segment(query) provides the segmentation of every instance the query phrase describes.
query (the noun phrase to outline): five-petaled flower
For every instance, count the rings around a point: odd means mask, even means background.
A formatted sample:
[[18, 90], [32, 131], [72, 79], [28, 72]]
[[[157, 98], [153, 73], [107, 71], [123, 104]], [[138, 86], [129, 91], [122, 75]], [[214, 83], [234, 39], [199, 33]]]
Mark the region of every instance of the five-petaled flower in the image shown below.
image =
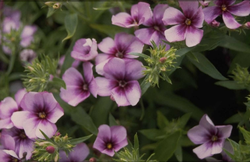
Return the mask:
[[115, 152], [119, 151], [120, 149], [124, 147], [128, 144], [127, 139], [127, 134], [126, 129], [122, 126], [113, 126], [109, 127], [108, 125], [100, 125], [98, 129], [99, 131], [96, 139], [92, 147], [98, 150], [102, 153], [106, 154], [112, 157], [113, 155], [114, 157]]
[[232, 126], [230, 125], [215, 126], [209, 117], [205, 114], [201, 119], [198, 126], [196, 126], [190, 129], [187, 134], [190, 140], [195, 144], [203, 144], [198, 147], [192, 150], [201, 159], [211, 156], [215, 154], [221, 153], [223, 149], [222, 150], [226, 137], [227, 139], [230, 135], [232, 130]]
[[203, 30], [199, 29], [203, 26], [204, 16], [202, 9], [202, 7], [199, 7], [199, 5], [198, 1], [179, 1], [179, 4], [182, 9], [184, 14], [183, 14], [178, 10], [172, 7], [168, 7], [165, 11], [164, 14], [163, 19], [162, 19], [165, 25], [176, 25], [164, 31], [164, 33], [166, 38], [169, 42], [174, 42], [179, 41], [186, 40], [186, 45], [189, 47], [195, 46], [195, 45], [199, 44], [203, 36]]
[[227, 28], [231, 29], [235, 29], [241, 26], [242, 25], [238, 23], [232, 15], [232, 14], [238, 16], [246, 16], [250, 14], [250, 1], [248, 0], [244, 0], [244, 1], [237, 4], [233, 5], [235, 2], [235, 0], [215, 0], [214, 2], [216, 6], [207, 7], [203, 9], [203, 10], [205, 17], [205, 21], [209, 24], [216, 18], [220, 15], [222, 14], [222, 18]]

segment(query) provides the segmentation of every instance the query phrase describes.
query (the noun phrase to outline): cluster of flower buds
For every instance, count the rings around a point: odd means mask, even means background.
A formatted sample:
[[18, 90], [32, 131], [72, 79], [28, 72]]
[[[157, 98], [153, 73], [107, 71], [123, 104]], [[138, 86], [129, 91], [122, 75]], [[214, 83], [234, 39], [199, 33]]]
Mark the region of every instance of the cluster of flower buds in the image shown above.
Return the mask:
[[242, 85], [246, 88], [250, 88], [250, 75], [248, 69], [248, 68], [241, 67], [241, 66], [237, 64], [235, 69], [232, 72], [233, 76], [232, 77], [237, 83]]

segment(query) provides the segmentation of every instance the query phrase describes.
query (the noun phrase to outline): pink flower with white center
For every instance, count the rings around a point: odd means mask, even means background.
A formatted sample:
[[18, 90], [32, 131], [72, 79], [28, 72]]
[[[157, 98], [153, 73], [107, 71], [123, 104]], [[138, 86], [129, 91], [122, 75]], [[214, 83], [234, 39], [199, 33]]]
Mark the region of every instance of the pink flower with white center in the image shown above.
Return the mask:
[[15, 127], [12, 128], [7, 130], [8, 129], [5, 129], [3, 130], [1, 135], [10, 135], [15, 141], [15, 147], [14, 151], [17, 153], [18, 157], [22, 158], [24, 153], [26, 152], [26, 160], [30, 159], [32, 155], [32, 151], [34, 150], [34, 141], [28, 138], [23, 129], [19, 129]]
[[242, 25], [238, 23], [233, 16], [233, 15], [240, 16], [248, 16], [250, 13], [250, 2], [249, 0], [245, 0], [237, 4], [233, 5], [234, 4], [236, 0], [217, 0], [213, 1], [216, 6], [213, 6], [205, 8], [203, 10], [205, 17], [205, 21], [209, 24], [216, 18], [220, 15], [222, 14], [222, 18], [227, 28], [231, 29], [235, 29], [241, 26]]
[[169, 42], [173, 42], [186, 40], [186, 44], [189, 48], [190, 47], [197, 45], [201, 40], [203, 36], [203, 30], [199, 29], [203, 26], [204, 16], [202, 9], [202, 7], [199, 7], [199, 5], [198, 1], [179, 1], [179, 4], [183, 11], [183, 13], [182, 13], [178, 10], [172, 7], [167, 8], [162, 19], [165, 25], [176, 25], [164, 31], [164, 33], [166, 38]]
[[13, 122], [12, 124], [11, 118], [12, 114], [17, 111], [21, 111], [22, 109], [20, 105], [20, 103], [24, 95], [27, 93], [25, 89], [20, 89], [15, 95], [15, 101], [14, 99], [10, 97], [6, 97], [3, 101], [0, 102], [0, 129], [9, 129], [13, 127]]
[[96, 62], [96, 72], [101, 75], [103, 75], [103, 68], [106, 63], [112, 58], [116, 58], [115, 57], [123, 59], [126, 58], [137, 58], [138, 56], [131, 55], [128, 53], [141, 53], [143, 49], [144, 44], [138, 39], [134, 36], [126, 33], [118, 33], [117, 35], [116, 33], [114, 40], [112, 38], [108, 37], [102, 40], [103, 41], [98, 44], [98, 48], [104, 53], [98, 55], [95, 60]]
[[143, 77], [143, 72], [145, 69], [142, 63], [136, 60], [130, 59], [111, 58], [104, 67], [103, 69], [105, 78], [101, 77], [97, 77], [96, 80], [97, 84], [99, 88], [98, 91], [98, 95], [103, 96], [111, 96], [119, 106], [126, 106], [130, 105], [135, 106], [138, 102], [141, 96], [141, 89], [139, 84], [137, 80]]
[[86, 144], [84, 143], [80, 143], [76, 145], [68, 155], [68, 157], [64, 151], [60, 151], [59, 154], [59, 158], [60, 156], [59, 162], [81, 162], [85, 160], [89, 154], [89, 150]]
[[24, 111], [14, 112], [11, 118], [12, 121], [15, 127], [19, 129], [24, 129], [26, 135], [31, 139], [40, 138], [44, 139], [44, 137], [40, 131], [41, 129], [48, 137], [52, 137], [56, 132], [57, 128], [55, 124], [60, 117], [63, 116], [64, 112], [57, 101], [55, 99], [52, 93], [46, 92], [29, 92], [24, 95], [24, 96], [21, 103], [21, 108], [22, 106], [23, 110]]
[[187, 134], [190, 140], [195, 144], [202, 144], [194, 149], [193, 148], [193, 152], [201, 159], [211, 156], [215, 154], [221, 153], [226, 137], [227, 139], [230, 135], [232, 130], [232, 126], [231, 125], [227, 125], [215, 126], [209, 117], [205, 114], [201, 119], [198, 126], [196, 126], [190, 129]]
[[138, 26], [144, 23], [145, 20], [147, 20], [152, 17], [153, 13], [152, 12], [149, 4], [144, 2], [139, 2], [139, 3], [132, 6], [131, 9], [131, 15], [125, 12], [118, 13], [117, 15], [113, 15], [112, 18], [112, 24], [127, 28], [133, 27], [134, 26]]
[[149, 28], [144, 28], [136, 30], [135, 32], [135, 36], [143, 42], [144, 44], [151, 45], [151, 41], [154, 41], [157, 45], [161, 44], [162, 40], [166, 40], [164, 34], [165, 29], [166, 29], [164, 24], [162, 20], [164, 11], [169, 7], [167, 4], [160, 4], [156, 5], [153, 11], [153, 15], [149, 18], [144, 21], [143, 25], [147, 26]]
[[88, 61], [94, 59], [97, 55], [98, 54], [97, 49], [97, 43], [95, 39], [92, 39], [92, 41], [89, 37], [88, 39], [81, 39], [77, 40], [73, 48], [73, 51], [71, 53], [71, 57], [72, 57], [77, 60], [84, 61]]
[[98, 134], [96, 139], [92, 147], [100, 151], [101, 153], [106, 154], [112, 157], [114, 156], [115, 152], [117, 152], [128, 144], [127, 139], [127, 132], [124, 126], [114, 126], [108, 127], [110, 126], [103, 124], [105, 125], [100, 125], [98, 129]]
[[97, 87], [98, 89], [94, 76], [93, 78], [93, 73], [92, 69], [93, 65], [89, 62], [85, 62], [83, 63], [84, 79], [81, 74], [81, 73], [76, 70], [76, 69], [72, 67], [67, 70], [66, 71], [63, 75], [62, 79], [65, 81], [66, 85], [66, 90], [62, 88], [61, 89], [60, 96], [64, 101], [73, 106], [75, 106], [90, 96], [90, 92], [94, 97], [97, 97]]

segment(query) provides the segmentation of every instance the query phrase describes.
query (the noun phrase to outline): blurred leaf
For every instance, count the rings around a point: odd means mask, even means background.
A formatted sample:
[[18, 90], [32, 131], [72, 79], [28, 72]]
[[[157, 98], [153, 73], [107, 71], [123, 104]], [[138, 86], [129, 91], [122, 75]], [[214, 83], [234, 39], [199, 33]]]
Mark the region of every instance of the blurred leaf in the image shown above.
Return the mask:
[[233, 59], [232, 64], [231, 62], [230, 68], [228, 73], [229, 73], [233, 72], [231, 71], [235, 69], [237, 64], [241, 66], [242, 67], [250, 67], [250, 55], [245, 53], [240, 53], [242, 52], [238, 53], [237, 54]]
[[179, 131], [176, 132], [171, 135], [167, 137], [161, 142], [160, 143], [156, 149], [155, 150], [155, 155], [157, 160], [162, 161], [167, 161], [171, 158], [175, 151], [176, 151], [179, 140], [181, 136], [181, 132]]
[[87, 140], [94, 135], [92, 134], [87, 136], [86, 136], [78, 138], [77, 138], [70, 140], [70, 143], [74, 145], [81, 143]]
[[141, 57], [145, 59], [149, 58], [151, 57], [147, 55], [142, 53], [128, 53], [131, 55], [137, 56]]
[[73, 111], [72, 109], [71, 116], [72, 120], [78, 124], [79, 125], [85, 128], [89, 131], [95, 135], [97, 135], [98, 131], [98, 130], [90, 116], [85, 112], [83, 108], [79, 107], [76, 107], [76, 109], [75, 107]]
[[186, 54], [192, 50], [193, 48], [186, 47], [184, 48], [179, 49], [174, 53], [178, 56], [182, 56]]
[[235, 114], [226, 120], [224, 123], [228, 124], [233, 123], [238, 123], [242, 121], [243, 117], [243, 115], [242, 115], [238, 113], [239, 114]]
[[240, 131], [243, 135], [245, 141], [247, 145], [250, 145], [250, 132], [246, 130], [242, 127], [239, 127]]
[[139, 130], [140, 134], [141, 133], [149, 139], [155, 141], [159, 140], [160, 138], [158, 137], [162, 137], [161, 138], [165, 135], [164, 131], [163, 131], [156, 129], [146, 129], [144, 130]]
[[137, 132], [134, 136], [134, 149], [135, 151], [136, 149], [139, 154], [139, 142], [137, 134]]
[[64, 21], [66, 30], [67, 30], [68, 35], [62, 40], [62, 42], [66, 40], [71, 38], [75, 33], [78, 23], [78, 16], [75, 12], [74, 14], [70, 14], [66, 16]]
[[182, 162], [182, 148], [179, 144], [176, 149], [175, 154], [176, 159], [180, 162]]
[[54, 86], [58, 86], [63, 88], [66, 89], [66, 85], [64, 81], [60, 78], [56, 77], [53, 77], [52, 83]]
[[215, 82], [215, 84], [226, 88], [234, 90], [238, 90], [245, 89], [244, 85], [238, 84], [237, 82], [233, 81], [217, 81], [219, 82]]
[[115, 118], [114, 117], [110, 112], [109, 114], [109, 125], [111, 126], [118, 125], [116, 122]]
[[245, 53], [250, 53], [250, 46], [232, 37], [225, 35], [221, 38], [223, 38], [223, 40], [220, 44], [220, 46], [233, 50]]
[[90, 115], [94, 122], [97, 127], [102, 124], [106, 124], [108, 121], [108, 119], [109, 113], [111, 109], [114, 102], [109, 98], [111, 97], [101, 97], [100, 99], [99, 97], [97, 101], [91, 110]]
[[187, 55], [189, 59], [199, 70], [215, 79], [222, 80], [229, 80], [223, 76], [214, 66], [205, 56], [200, 53], [193, 53], [193, 55], [197, 58], [199, 62], [198, 63], [196, 59], [195, 59], [189, 55]]
[[169, 123], [168, 119], [159, 111], [157, 111], [157, 126], [161, 129], [165, 128]]
[[141, 89], [141, 96], [146, 92], [151, 85], [150, 83], [145, 80], [147, 80], [147, 76], [146, 76], [143, 81], [142, 81], [140, 85]]
[[113, 37], [117, 34], [115, 33], [125, 32], [123, 28], [117, 26], [111, 25], [106, 25], [94, 24], [90, 24], [90, 26], [94, 29], [95, 29], [100, 32], [105, 34], [111, 37]]
[[183, 129], [187, 123], [190, 118], [192, 113], [186, 113], [188, 114], [184, 114], [180, 119], [179, 117], [178, 123], [179, 127]]
[[235, 154], [232, 154], [225, 149], [222, 149], [225, 151], [227, 155], [235, 161], [242, 161], [243, 160], [242, 157], [241, 152], [240, 145], [234, 141], [230, 139], [227, 139], [230, 143], [233, 148], [233, 153]]
[[54, 14], [57, 10], [56, 11], [53, 7], [49, 7], [48, 10], [47, 14], [47, 18]]

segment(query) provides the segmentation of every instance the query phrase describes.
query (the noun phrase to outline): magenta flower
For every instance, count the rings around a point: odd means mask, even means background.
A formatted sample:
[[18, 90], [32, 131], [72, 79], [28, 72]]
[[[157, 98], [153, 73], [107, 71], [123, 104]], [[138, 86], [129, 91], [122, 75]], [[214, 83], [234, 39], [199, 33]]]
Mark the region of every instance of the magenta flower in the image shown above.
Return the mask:
[[28, 47], [34, 39], [33, 36], [36, 31], [37, 31], [37, 27], [33, 25], [32, 26], [30, 25], [26, 25], [23, 29], [22, 33], [21, 34], [21, 40], [20, 45], [23, 47]]
[[131, 9], [131, 15], [125, 12], [118, 13], [117, 15], [113, 15], [112, 18], [112, 24], [127, 28], [133, 27], [134, 26], [138, 26], [144, 23], [145, 20], [147, 20], [152, 17], [153, 13], [152, 12], [149, 4], [144, 2], [139, 2], [139, 3], [132, 6]]
[[209, 24], [216, 18], [220, 15], [222, 14], [222, 18], [227, 28], [231, 29], [235, 29], [241, 26], [242, 25], [238, 23], [232, 15], [232, 14], [238, 16], [248, 16], [250, 13], [250, 1], [248, 0], [244, 0], [244, 1], [237, 4], [233, 5], [235, 2], [235, 0], [215, 0], [214, 2], [216, 6], [213, 6], [205, 8], [203, 10], [205, 17], [205, 21]]
[[127, 134], [126, 129], [122, 126], [114, 126], [110, 127], [107, 125], [100, 125], [98, 129], [99, 130], [98, 133], [97, 137], [92, 147], [100, 151], [101, 153], [106, 154], [112, 157], [114, 156], [115, 152], [117, 152], [128, 144], [127, 139]]
[[133, 106], [137, 104], [141, 96], [141, 91], [140, 86], [137, 80], [143, 77], [143, 70], [145, 70], [142, 63], [136, 60], [128, 59], [124, 59], [114, 58], [109, 60], [103, 69], [105, 78], [101, 77], [97, 77], [96, 80], [97, 84], [99, 88], [98, 91], [98, 95], [103, 96], [111, 96], [119, 106], [126, 106], [131, 105]]
[[198, 147], [192, 150], [201, 159], [211, 156], [215, 154], [221, 153], [224, 143], [225, 139], [229, 137], [231, 133], [232, 129], [232, 125], [220, 126], [214, 126], [214, 125], [210, 118], [205, 114], [201, 119], [198, 126], [196, 126], [190, 129], [187, 134], [190, 140], [195, 144], [203, 144]]
[[20, 108], [20, 103], [24, 95], [27, 93], [25, 89], [20, 89], [15, 95], [15, 101], [14, 99], [10, 97], [6, 97], [3, 101], [0, 102], [0, 129], [8, 129], [13, 127], [13, 124], [11, 120], [11, 117], [14, 112], [22, 110], [21, 106]]
[[168, 5], [166, 4], [160, 4], [156, 5], [153, 11], [153, 15], [149, 18], [144, 21], [143, 25], [144, 25], [150, 28], [143, 28], [135, 31], [135, 36], [139, 39], [145, 44], [151, 45], [151, 41], [153, 41], [158, 45], [160, 44], [162, 40], [166, 40], [164, 35], [165, 27], [162, 20], [164, 11], [168, 8]]
[[63, 75], [63, 77], [62, 77], [66, 84], [66, 90], [62, 88], [61, 89], [60, 95], [63, 100], [69, 104], [73, 106], [75, 106], [90, 96], [90, 92], [94, 97], [97, 97], [97, 88], [98, 88], [95, 80], [93, 76], [93, 72], [92, 69], [93, 65], [89, 62], [85, 62], [83, 63], [84, 79], [82, 76], [76, 69], [72, 67], [67, 70]]
[[3, 149], [0, 149], [0, 161], [3, 162], [17, 161], [17, 162], [21, 161], [21, 159], [16, 153], [14, 150], [15, 150], [15, 142], [13, 138], [9, 135], [1, 135], [1, 144], [3, 145]]
[[98, 54], [97, 49], [97, 43], [95, 39], [92, 39], [92, 40], [88, 38], [89, 39], [81, 39], [77, 40], [73, 48], [73, 52], [72, 50], [71, 55], [74, 59], [82, 61], [88, 61], [94, 59], [97, 55]]
[[59, 158], [60, 156], [59, 162], [81, 162], [85, 160], [89, 153], [89, 150], [86, 144], [84, 143], [79, 143], [81, 144], [77, 144], [69, 154], [68, 157], [64, 151], [60, 151], [59, 154]]
[[203, 36], [203, 30], [197, 28], [201, 28], [203, 24], [204, 19], [204, 15], [202, 11], [202, 7], [199, 7], [199, 5], [198, 1], [179, 1], [180, 6], [182, 9], [184, 14], [183, 14], [178, 10], [172, 7], [167, 8], [165, 12], [163, 17], [163, 21], [165, 25], [176, 25], [167, 30], [166, 29], [164, 33], [166, 38], [169, 42], [173, 42], [186, 40], [186, 44], [189, 48], [190, 47], [197, 45], [201, 40]]
[[46, 92], [28, 92], [28, 93], [24, 95], [23, 100], [22, 98], [21, 106], [23, 110], [24, 111], [14, 112], [11, 118], [12, 121], [14, 125], [15, 126], [19, 129], [24, 129], [26, 135], [31, 139], [39, 138], [43, 138], [44, 140], [44, 137], [40, 131], [41, 129], [48, 137], [52, 137], [56, 132], [57, 128], [55, 124], [60, 117], [64, 114], [63, 110], [55, 99], [52, 93]]
[[131, 55], [128, 53], [141, 53], [143, 49], [143, 43], [134, 36], [126, 33], [118, 33], [117, 35], [116, 33], [114, 40], [112, 38], [108, 37], [104, 39], [98, 44], [98, 48], [103, 52], [103, 54], [99, 54], [96, 58], [96, 69], [97, 73], [103, 75], [103, 68], [105, 64], [109, 61], [109, 59], [116, 57], [123, 59], [124, 58], [137, 58], [137, 56]]
[[10, 135], [15, 141], [15, 147], [14, 151], [17, 153], [18, 157], [22, 158], [24, 153], [26, 152], [26, 160], [30, 159], [32, 155], [32, 151], [34, 150], [33, 144], [34, 146], [34, 141], [28, 138], [23, 129], [18, 129], [15, 127], [14, 127], [10, 129], [9, 130], [5, 129], [2, 131], [2, 135]]

